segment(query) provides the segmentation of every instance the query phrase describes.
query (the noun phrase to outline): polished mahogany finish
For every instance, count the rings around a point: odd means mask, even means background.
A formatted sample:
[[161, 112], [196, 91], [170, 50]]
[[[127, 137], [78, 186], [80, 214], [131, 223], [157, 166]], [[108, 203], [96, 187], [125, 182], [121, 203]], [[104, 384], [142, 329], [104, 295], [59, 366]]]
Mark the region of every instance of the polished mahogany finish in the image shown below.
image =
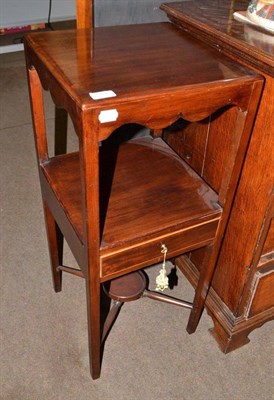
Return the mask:
[[267, 33], [259, 27], [255, 28], [234, 19], [233, 14], [236, 11], [245, 11], [249, 3], [249, 0], [218, 1], [214, 0], [196, 0], [183, 2], [165, 3], [161, 5], [161, 9], [166, 12], [171, 21], [194, 36], [205, 41], [217, 50], [225, 53], [227, 52], [251, 66], [274, 77], [274, 52], [273, 35]]
[[93, 28], [94, 18], [94, 12], [93, 10], [94, 0], [76, 0], [76, 16], [77, 28], [80, 29], [88, 29]]
[[[218, 54], [222, 53], [264, 75], [265, 84], [249, 147], [245, 161], [226, 234], [223, 243], [212, 286], [207, 301], [207, 309], [214, 321], [213, 334], [224, 352], [229, 352], [249, 342], [248, 335], [253, 329], [274, 318], [274, 194], [274, 56], [273, 35], [267, 34], [259, 28], [255, 28], [237, 21], [233, 18], [233, 12], [247, 9], [248, 1], [230, 1], [198, 0], [199, 1], [170, 3], [162, 5], [162, 9], [166, 11], [169, 17], [179, 29], [187, 32], [209, 46], [217, 50]], [[191, 127], [186, 126], [176, 134], [169, 134], [168, 141], [191, 166], [198, 170], [204, 165], [204, 169], [213, 164], [208, 158], [202, 165], [201, 156], [207, 140], [207, 127], [201, 123]], [[176, 261], [193, 284], [196, 285], [198, 273], [203, 255], [202, 251], [195, 251], [187, 257], [182, 257]]]
[[[25, 48], [37, 154], [55, 291], [60, 291], [62, 270], [84, 277], [86, 282], [91, 375], [94, 379], [100, 376], [102, 343], [100, 292], [103, 283], [163, 260], [161, 245], [166, 244], [169, 258], [200, 248], [205, 248], [204, 259], [206, 266], [201, 272], [189, 318], [187, 329], [190, 334], [196, 330], [210, 284], [223, 235], [226, 228], [234, 195], [246, 150], [263, 83], [262, 78], [241, 67], [195, 40], [187, 37], [170, 23], [159, 23], [72, 31], [39, 33], [27, 36]], [[163, 128], [182, 118], [189, 121], [198, 121], [211, 118], [216, 142], [214, 155], [220, 164], [217, 174], [209, 167], [195, 172], [160, 136]], [[55, 105], [69, 113], [79, 140], [79, 152], [49, 157], [43, 106], [43, 88], [49, 90]], [[154, 137], [137, 138], [115, 145], [108, 139], [116, 128], [133, 121], [154, 130]], [[80, 271], [63, 266], [59, 237], [62, 232], [79, 265]], [[223, 148], [223, 138], [228, 139]], [[103, 98], [93, 99], [99, 94]]]
[[[67, 131], [68, 115], [65, 109], [55, 108], [55, 155], [58, 155], [66, 153], [67, 143]], [[93, 28], [94, 24], [94, 0], [76, 0], [76, 25], [78, 29], [89, 29]]]

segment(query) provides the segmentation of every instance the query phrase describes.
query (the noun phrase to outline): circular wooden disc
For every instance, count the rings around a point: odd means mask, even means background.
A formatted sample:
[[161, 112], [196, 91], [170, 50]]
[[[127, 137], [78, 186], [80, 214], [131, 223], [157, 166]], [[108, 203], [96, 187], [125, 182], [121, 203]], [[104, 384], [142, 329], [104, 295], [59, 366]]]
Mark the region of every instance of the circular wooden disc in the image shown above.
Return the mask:
[[144, 273], [141, 271], [138, 271], [131, 273], [118, 278], [114, 279], [110, 282], [110, 286], [107, 294], [111, 299], [123, 302], [127, 302], [135, 300], [141, 297], [146, 287], [146, 281]]

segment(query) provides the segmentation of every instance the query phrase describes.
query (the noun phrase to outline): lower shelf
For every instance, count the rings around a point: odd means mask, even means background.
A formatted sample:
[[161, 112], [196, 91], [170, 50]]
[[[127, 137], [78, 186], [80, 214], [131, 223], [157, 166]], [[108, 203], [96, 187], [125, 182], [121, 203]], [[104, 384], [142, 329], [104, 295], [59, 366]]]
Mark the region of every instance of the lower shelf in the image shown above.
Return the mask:
[[[139, 258], [144, 258], [144, 253], [153, 260], [162, 258], [160, 244], [162, 240], [169, 240], [172, 255], [178, 255], [181, 250], [187, 250], [193, 247], [193, 242], [198, 246], [207, 245], [215, 236], [222, 210], [217, 204], [218, 196], [163, 140], [149, 138], [135, 139], [118, 146], [102, 146], [100, 157], [100, 207], [102, 234], [101, 248], [102, 266], [102, 275], [115, 273], [115, 259], [120, 258], [122, 251], [129, 263], [134, 258], [137, 264]], [[78, 153], [54, 157], [43, 166], [43, 172], [54, 194], [58, 204], [64, 209], [68, 219], [80, 238], [83, 238], [80, 167]], [[142, 257], [140, 257], [140, 247], [142, 247]]]

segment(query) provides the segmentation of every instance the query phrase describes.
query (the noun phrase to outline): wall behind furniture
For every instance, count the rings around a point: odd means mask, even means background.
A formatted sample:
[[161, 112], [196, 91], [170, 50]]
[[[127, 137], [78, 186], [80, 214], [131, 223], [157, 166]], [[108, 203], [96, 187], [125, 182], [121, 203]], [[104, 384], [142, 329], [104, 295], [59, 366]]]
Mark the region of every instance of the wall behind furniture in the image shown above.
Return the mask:
[[[0, 27], [2, 28], [7, 27], [22, 26], [36, 23], [47, 22], [49, 9], [49, 0], [0, 0]], [[52, 21], [75, 19], [75, 0], [52, 0], [52, 8], [51, 17]]]
[[[111, 25], [161, 21], [166, 19], [165, 13], [160, 11], [159, 7], [163, 0], [95, 0], [95, 25]], [[0, 28], [19, 26], [43, 22], [47, 22], [49, 9], [49, 0], [0, 0]], [[51, 21], [66, 20], [75, 19], [75, 0], [52, 0]]]
[[152, 22], [167, 21], [166, 14], [160, 10], [159, 11], [159, 7], [165, 0], [95, 0], [95, 25], [98, 26], [117, 25]]

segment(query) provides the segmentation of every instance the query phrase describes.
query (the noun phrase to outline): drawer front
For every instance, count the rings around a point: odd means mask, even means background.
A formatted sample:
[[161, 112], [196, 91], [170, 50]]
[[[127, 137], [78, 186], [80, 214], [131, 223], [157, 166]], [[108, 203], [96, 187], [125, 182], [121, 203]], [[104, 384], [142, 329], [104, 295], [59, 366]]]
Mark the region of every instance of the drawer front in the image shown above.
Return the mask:
[[271, 308], [272, 306], [274, 309], [274, 265], [268, 267], [263, 271], [255, 273], [255, 279], [253, 292], [249, 312], [248, 317], [251, 317]]
[[[131, 247], [123, 248], [101, 256], [101, 280], [104, 281], [133, 271], [162, 261], [164, 256], [161, 252], [163, 243], [168, 248], [167, 259], [177, 256], [198, 247], [211, 243], [215, 236], [218, 227], [219, 219], [215, 220], [190, 228], [160, 236], [151, 240], [147, 240]], [[193, 244], [195, 236], [195, 245]]]

